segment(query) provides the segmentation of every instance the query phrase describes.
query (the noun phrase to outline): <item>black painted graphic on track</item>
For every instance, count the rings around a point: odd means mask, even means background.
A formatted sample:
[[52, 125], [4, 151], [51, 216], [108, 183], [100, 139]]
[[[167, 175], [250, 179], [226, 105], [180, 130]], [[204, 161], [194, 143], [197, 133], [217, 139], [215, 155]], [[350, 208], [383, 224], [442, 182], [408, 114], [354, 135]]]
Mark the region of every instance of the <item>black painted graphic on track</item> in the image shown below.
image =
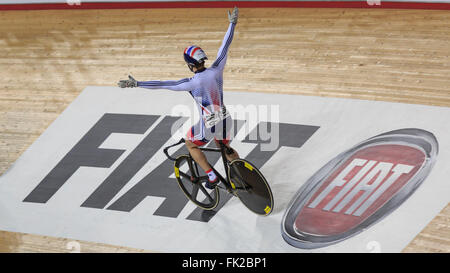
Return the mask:
[[[151, 127], [160, 116], [152, 115], [112, 114], [106, 113], [62, 159], [24, 200], [24, 202], [45, 203], [53, 196], [80, 167], [95, 167], [110, 168], [125, 151], [118, 149], [104, 149], [98, 148], [112, 133], [143, 134]], [[126, 157], [85, 201], [81, 206], [89, 208], [103, 209], [171, 137], [171, 127], [177, 120], [186, 121], [185, 117], [178, 117], [164, 116], [161, 120], [131, 153]], [[173, 173], [173, 162], [165, 158], [164, 161], [106, 209], [126, 212], [130, 212], [148, 196], [161, 197], [165, 199], [154, 213], [154, 215], [167, 217], [178, 217], [188, 201], [179, 188], [174, 178], [169, 178]], [[281, 123], [277, 124], [273, 123], [262, 122], [253, 130], [259, 130], [262, 125], [264, 129], [279, 126], [279, 144], [275, 150], [263, 151], [260, 145], [270, 140], [261, 138], [257, 132], [253, 131], [242, 142], [257, 144], [246, 158], [261, 168], [282, 147], [293, 147], [300, 148], [320, 127], [303, 125]], [[199, 208], [194, 210], [186, 219], [207, 222], [226, 204], [232, 195], [222, 195], [220, 205], [213, 211], [204, 211]], [[208, 159], [213, 166], [220, 158], [219, 153], [208, 154]], [[238, 132], [245, 122], [241, 120], [235, 120], [234, 126], [238, 129], [233, 132]], [[186, 148], [181, 148], [178, 154], [187, 153]], [[250, 140], [250, 136], [256, 136], [255, 140]]]
[[[109, 202], [126, 184], [162, 146], [167, 141], [170, 136], [172, 124], [181, 118], [165, 116], [162, 120], [148, 135], [131, 153], [102, 183], [82, 205], [83, 207], [100, 208], [104, 208]], [[128, 210], [127, 208], [129, 204], [118, 208], [118, 210], [130, 211], [132, 208]], [[151, 180], [160, 180], [164, 177], [154, 177], [156, 178]], [[164, 198], [169, 196], [163, 195]], [[181, 119], [185, 120], [188, 118], [183, 118]]]
[[25, 199], [24, 202], [46, 203], [81, 166], [109, 168], [122, 154], [126, 150], [110, 149], [99, 149], [98, 147], [113, 133], [143, 134], [156, 121], [159, 116], [149, 115], [136, 115], [110, 114], [106, 113], [101, 118], [57, 165]]

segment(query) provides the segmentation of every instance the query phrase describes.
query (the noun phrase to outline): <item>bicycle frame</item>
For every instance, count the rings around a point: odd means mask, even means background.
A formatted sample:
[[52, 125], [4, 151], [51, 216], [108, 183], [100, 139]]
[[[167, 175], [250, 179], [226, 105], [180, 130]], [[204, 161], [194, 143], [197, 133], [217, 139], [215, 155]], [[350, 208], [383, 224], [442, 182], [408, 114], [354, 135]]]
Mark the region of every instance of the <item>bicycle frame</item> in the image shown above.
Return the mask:
[[[210, 152], [220, 152], [224, 166], [225, 171], [226, 179], [218, 172], [211, 166], [214, 171], [220, 180], [225, 186], [227, 191], [231, 193], [232, 193], [234, 188], [230, 182], [230, 180], [228, 176], [228, 161], [226, 157], [227, 148], [225, 144], [220, 140], [218, 140], [218, 141], [220, 148], [199, 147], [200, 150]], [[168, 149], [176, 146], [181, 144], [185, 142], [186, 141], [182, 138], [178, 143], [165, 147], [163, 151], [168, 158], [169, 159], [173, 161], [177, 160], [168, 154]], [[189, 154], [189, 155], [193, 162], [195, 167], [195, 171], [196, 171], [198, 176], [198, 165], [192, 157], [190, 153]], [[189, 166], [192, 167], [194, 166]]]
[[[221, 141], [217, 141], [219, 148], [199, 147], [202, 152], [220, 152], [225, 169], [226, 175], [223, 176], [212, 167], [221, 183], [215, 187], [213, 191], [208, 192], [205, 185], [202, 185], [203, 181], [208, 183], [208, 175], [199, 176], [198, 165], [190, 154], [179, 155], [176, 159], [169, 155], [168, 149], [185, 142], [182, 138], [178, 143], [165, 147], [164, 152], [169, 159], [175, 161], [174, 170], [177, 182], [185, 195], [189, 199], [202, 209], [209, 210], [216, 208], [220, 199], [219, 189], [226, 190], [231, 194], [239, 198], [247, 208], [259, 215], [267, 215], [272, 211], [273, 205], [273, 197], [270, 187], [264, 177], [254, 165], [244, 159], [237, 159], [230, 161], [227, 160], [227, 154], [231, 154], [235, 151], [226, 145]], [[187, 163], [189, 166], [190, 174], [180, 170], [181, 165]], [[198, 193], [200, 189], [206, 197], [204, 200], [198, 199]], [[181, 178], [184, 178], [184, 183]], [[192, 187], [189, 186], [192, 182]], [[184, 186], [187, 185], [189, 189]]]

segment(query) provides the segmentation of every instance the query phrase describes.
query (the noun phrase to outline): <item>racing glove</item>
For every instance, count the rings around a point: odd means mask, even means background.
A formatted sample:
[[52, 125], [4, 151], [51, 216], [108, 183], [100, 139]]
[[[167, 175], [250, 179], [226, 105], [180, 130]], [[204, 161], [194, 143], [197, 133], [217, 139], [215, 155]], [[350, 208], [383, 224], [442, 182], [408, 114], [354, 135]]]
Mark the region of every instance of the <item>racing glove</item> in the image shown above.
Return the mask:
[[137, 87], [137, 82], [133, 77], [129, 75], [128, 78], [130, 79], [126, 80], [121, 80], [118, 82], [118, 86], [122, 88], [127, 88], [132, 87], [130, 88]]

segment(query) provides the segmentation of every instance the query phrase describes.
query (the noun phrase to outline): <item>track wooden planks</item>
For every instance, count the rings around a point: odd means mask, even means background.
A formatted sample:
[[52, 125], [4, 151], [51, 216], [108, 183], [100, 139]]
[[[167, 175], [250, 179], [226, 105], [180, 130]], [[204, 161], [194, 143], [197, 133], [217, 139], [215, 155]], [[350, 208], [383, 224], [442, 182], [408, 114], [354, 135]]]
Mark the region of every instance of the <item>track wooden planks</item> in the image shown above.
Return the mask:
[[[225, 72], [224, 90], [283, 93], [363, 99], [443, 106], [450, 107], [450, 47], [450, 13], [446, 11], [415, 10], [351, 9], [258, 9], [240, 9], [240, 17]], [[139, 9], [129, 10], [0, 11], [0, 173], [4, 173], [28, 147], [87, 85], [111, 85], [130, 74], [141, 80], [180, 79], [191, 75], [182, 58], [182, 51], [187, 45], [194, 44], [201, 46], [209, 56], [209, 64], [215, 57], [228, 23], [225, 9]], [[447, 206], [409, 245], [403, 252], [450, 252], [450, 206]], [[1, 252], [52, 252], [69, 251], [66, 247], [67, 240], [34, 235], [26, 235], [1, 232]], [[116, 252], [117, 248], [91, 245], [83, 250], [89, 252]]]

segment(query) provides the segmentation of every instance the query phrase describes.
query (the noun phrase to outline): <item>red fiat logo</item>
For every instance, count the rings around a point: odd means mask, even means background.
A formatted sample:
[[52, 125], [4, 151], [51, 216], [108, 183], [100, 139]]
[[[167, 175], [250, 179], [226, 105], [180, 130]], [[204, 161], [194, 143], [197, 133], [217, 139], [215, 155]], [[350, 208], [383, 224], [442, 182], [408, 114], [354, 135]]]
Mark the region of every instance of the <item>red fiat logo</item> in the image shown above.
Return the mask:
[[339, 234], [355, 227], [375, 212], [406, 184], [420, 168], [425, 160], [425, 153], [413, 147], [399, 145], [378, 145], [359, 150], [327, 178], [325, 182], [313, 196], [297, 217], [295, 223], [296, 230], [319, 235], [332, 235]]
[[438, 151], [438, 143], [433, 134], [421, 129], [412, 128], [393, 131], [373, 137], [362, 142], [337, 156], [320, 169], [300, 188], [283, 217], [282, 230], [283, 238], [291, 245], [302, 248], [314, 248], [326, 246], [346, 239], [366, 229], [390, 213], [403, 203], [421, 184], [429, 174], [434, 164]]

